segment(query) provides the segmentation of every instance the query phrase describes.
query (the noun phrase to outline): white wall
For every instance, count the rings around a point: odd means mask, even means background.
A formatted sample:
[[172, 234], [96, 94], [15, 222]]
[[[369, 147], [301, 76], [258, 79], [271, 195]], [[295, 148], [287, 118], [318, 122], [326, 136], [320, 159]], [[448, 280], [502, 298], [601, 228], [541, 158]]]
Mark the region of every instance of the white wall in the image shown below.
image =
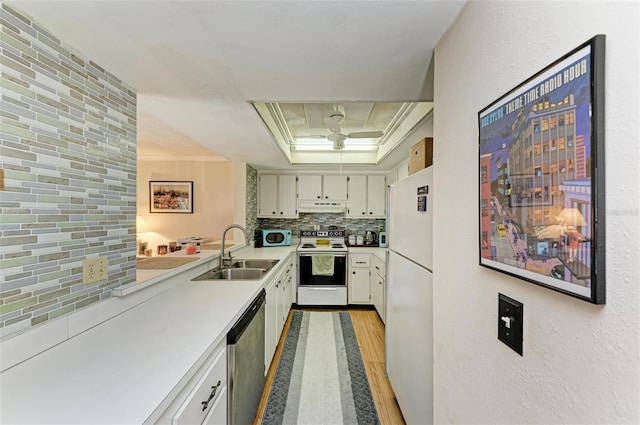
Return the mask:
[[[434, 256], [435, 422], [460, 424], [481, 423], [640, 423], [640, 273], [639, 260], [640, 220], [639, 87], [640, 3], [604, 1], [541, 2], [537, 1], [470, 1], [436, 48], [435, 58], [434, 162], [436, 166], [434, 200]], [[607, 305], [597, 306], [478, 266], [478, 182], [477, 113], [495, 99], [598, 33], [606, 33], [606, 207]], [[524, 354], [523, 358], [497, 340], [497, 308], [499, 291], [524, 303]]]
[[[153, 249], [155, 253], [158, 244], [164, 244], [182, 237], [201, 236], [219, 239], [224, 228], [234, 221], [236, 166], [245, 172], [245, 164], [236, 164], [226, 161], [138, 161], [138, 181], [137, 214], [144, 219], [151, 231], [137, 236], [148, 242], [148, 247]], [[194, 181], [194, 214], [149, 213], [149, 181]]]

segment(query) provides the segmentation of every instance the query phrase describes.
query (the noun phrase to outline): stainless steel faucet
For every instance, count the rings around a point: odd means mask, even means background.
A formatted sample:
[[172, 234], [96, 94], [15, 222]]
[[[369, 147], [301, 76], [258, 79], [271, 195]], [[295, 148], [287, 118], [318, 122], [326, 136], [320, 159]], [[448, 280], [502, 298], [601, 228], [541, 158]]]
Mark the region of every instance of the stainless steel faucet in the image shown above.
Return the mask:
[[232, 259], [231, 250], [229, 249], [228, 253], [228, 257], [225, 257], [225, 240], [227, 231], [233, 228], [241, 229], [244, 234], [246, 244], [248, 245], [250, 244], [247, 233], [246, 229], [242, 226], [237, 224], [231, 224], [225, 228], [222, 234], [221, 248], [220, 257], [220, 264], [222, 268], [231, 266]]

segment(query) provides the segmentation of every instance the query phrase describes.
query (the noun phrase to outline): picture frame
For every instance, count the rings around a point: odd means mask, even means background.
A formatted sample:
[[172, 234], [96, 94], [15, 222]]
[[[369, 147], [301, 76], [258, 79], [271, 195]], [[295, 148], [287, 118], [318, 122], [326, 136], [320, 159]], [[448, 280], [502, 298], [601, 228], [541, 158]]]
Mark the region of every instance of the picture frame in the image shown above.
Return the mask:
[[491, 103], [478, 113], [479, 179], [479, 258], [481, 266], [596, 304], [605, 304], [605, 208], [604, 73], [605, 35], [596, 35]]
[[150, 213], [193, 213], [193, 181], [150, 181], [149, 193], [150, 197]]

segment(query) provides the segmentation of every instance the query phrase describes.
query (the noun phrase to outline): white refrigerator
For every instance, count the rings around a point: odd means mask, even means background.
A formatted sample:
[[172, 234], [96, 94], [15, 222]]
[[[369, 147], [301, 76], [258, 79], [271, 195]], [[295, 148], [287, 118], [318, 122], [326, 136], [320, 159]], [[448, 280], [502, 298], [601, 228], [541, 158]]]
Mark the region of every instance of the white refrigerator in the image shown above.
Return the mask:
[[433, 268], [432, 264], [433, 196], [433, 165], [400, 181], [390, 187], [389, 200], [389, 214], [387, 222], [389, 245], [387, 273], [387, 309], [385, 342], [386, 352], [386, 370], [400, 408], [407, 424], [433, 424]]

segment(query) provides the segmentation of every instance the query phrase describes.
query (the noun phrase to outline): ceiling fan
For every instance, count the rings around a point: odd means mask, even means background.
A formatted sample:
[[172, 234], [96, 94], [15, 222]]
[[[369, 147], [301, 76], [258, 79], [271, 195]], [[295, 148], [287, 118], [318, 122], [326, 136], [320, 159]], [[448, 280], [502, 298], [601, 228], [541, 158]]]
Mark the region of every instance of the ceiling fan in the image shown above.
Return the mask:
[[333, 142], [333, 150], [343, 150], [345, 146], [344, 140], [348, 138], [379, 138], [385, 134], [381, 131], [368, 131], [354, 132], [346, 134], [341, 133], [341, 128], [340, 126], [345, 117], [344, 110], [339, 104], [334, 110], [329, 117], [325, 118], [325, 123], [332, 133], [326, 136], [325, 136], [329, 141]]

